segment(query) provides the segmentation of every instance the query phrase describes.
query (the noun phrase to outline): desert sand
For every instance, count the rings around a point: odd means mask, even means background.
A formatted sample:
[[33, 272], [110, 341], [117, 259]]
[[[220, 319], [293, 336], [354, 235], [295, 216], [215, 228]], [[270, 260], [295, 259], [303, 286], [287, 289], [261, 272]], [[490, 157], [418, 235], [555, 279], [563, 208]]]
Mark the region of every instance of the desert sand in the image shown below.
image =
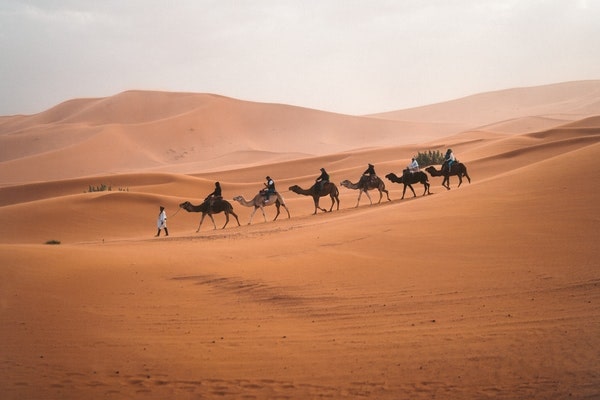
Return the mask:
[[[0, 390], [2, 399], [203, 399], [359, 399], [583, 399], [600, 398], [600, 81], [584, 81], [487, 93], [436, 105], [366, 116], [349, 116], [284, 105], [256, 103], [207, 94], [130, 91], [107, 98], [70, 100], [40, 114], [0, 117]], [[383, 178], [389, 171], [399, 174], [416, 152], [450, 148], [467, 167], [472, 182], [451, 177], [450, 191], [441, 186], [442, 178], [429, 176], [432, 194], [424, 196], [420, 183], [401, 200], [403, 186]], [[340, 209], [313, 215], [313, 199], [287, 190], [293, 184], [309, 188], [324, 166], [340, 189]], [[267, 222], [258, 210], [249, 226], [251, 209], [232, 201], [233, 196], [254, 197], [268, 174], [273, 178], [291, 213], [273, 221], [275, 206], [266, 207]], [[200, 215], [177, 208], [185, 200], [199, 205], [217, 180], [242, 223], [215, 214], [216, 230], [207, 216], [197, 233]], [[391, 202], [371, 190], [372, 206], [364, 195], [356, 208], [358, 192], [338, 185], [344, 178], [356, 182], [368, 163], [373, 163], [390, 193]], [[154, 237], [159, 205], [167, 207], [169, 236]], [[112, 190], [88, 191], [104, 183]], [[321, 198], [321, 205], [329, 209], [330, 198]]]

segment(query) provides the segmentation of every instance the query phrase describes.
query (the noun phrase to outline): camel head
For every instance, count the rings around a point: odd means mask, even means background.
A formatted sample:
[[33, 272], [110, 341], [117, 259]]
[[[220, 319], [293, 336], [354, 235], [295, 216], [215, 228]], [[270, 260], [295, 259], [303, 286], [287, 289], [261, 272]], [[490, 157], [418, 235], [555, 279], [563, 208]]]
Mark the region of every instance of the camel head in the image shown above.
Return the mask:
[[300, 191], [300, 187], [297, 185], [293, 185], [288, 188], [289, 190], [295, 193], [298, 193]]
[[392, 173], [388, 173], [388, 174], [384, 176], [389, 180], [393, 182], [395, 182], [399, 180], [399, 178], [396, 174]]
[[427, 166], [429, 167], [425, 168], [425, 172], [426, 170], [430, 175], [435, 176], [441, 171], [438, 171], [435, 167], [431, 166]]
[[348, 188], [353, 184], [348, 180], [342, 180], [344, 181], [340, 182], [340, 185]]
[[179, 204], [179, 207], [183, 209], [186, 209], [187, 210], [191, 204], [189, 201], [186, 201], [186, 202]]

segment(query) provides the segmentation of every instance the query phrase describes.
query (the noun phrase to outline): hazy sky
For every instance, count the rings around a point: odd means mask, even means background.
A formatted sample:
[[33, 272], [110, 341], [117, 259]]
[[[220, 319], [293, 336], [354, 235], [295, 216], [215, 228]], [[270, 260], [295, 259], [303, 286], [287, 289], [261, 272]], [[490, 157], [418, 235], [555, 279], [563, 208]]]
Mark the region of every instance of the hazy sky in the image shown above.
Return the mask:
[[246, 100], [289, 104], [349, 114], [363, 114], [393, 110], [443, 101], [485, 91], [574, 80], [600, 79], [600, 0], [247, 0], [90, 0], [0, 0], [0, 115], [37, 113], [68, 99], [110, 96], [131, 89], [214, 93]]

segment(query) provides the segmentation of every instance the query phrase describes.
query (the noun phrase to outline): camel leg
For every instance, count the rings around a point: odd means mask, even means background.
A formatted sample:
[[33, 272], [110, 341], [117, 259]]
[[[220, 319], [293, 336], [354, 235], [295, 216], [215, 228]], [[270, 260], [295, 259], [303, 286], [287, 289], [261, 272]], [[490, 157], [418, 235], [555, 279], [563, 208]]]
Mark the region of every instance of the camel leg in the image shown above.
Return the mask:
[[[361, 190], [359, 190], [359, 194], [355, 208], [357, 208], [359, 205], [360, 201], [363, 191]], [[368, 197], [368, 192], [367, 195]], [[370, 201], [370, 196], [369, 199]]]
[[448, 190], [450, 190], [449, 177], [450, 176], [445, 176], [442, 182], [442, 185]]
[[251, 225], [253, 217], [255, 213], [258, 209], [258, 208], [259, 207], [255, 206], [250, 216], [250, 219], [248, 225]]
[[207, 214], [202, 214], [199, 224], [198, 228], [196, 232], [197, 233], [199, 232], [204, 219], [206, 215]]
[[[383, 188], [382, 190], [381, 188], [380, 195], [380, 200], [381, 202], [381, 198], [382, 196], [381, 191], [385, 192], [388, 201], [392, 201], [391, 200], [389, 196], [389, 193], [387, 189]], [[412, 187], [411, 188], [412, 190]]]
[[430, 194], [429, 191], [429, 185], [430, 187], [429, 183], [425, 182], [424, 185], [424, 190], [423, 197], [426, 194]]
[[413, 197], [416, 197], [416, 194], [411, 184], [405, 184], [404, 187], [402, 198], [403, 200], [404, 198], [405, 192], [407, 187], [412, 191], [413, 195]]
[[226, 227], [229, 221], [229, 214], [230, 213], [226, 212], [225, 213], [226, 220], [225, 223], [222, 228], [223, 230]]
[[291, 218], [289, 210], [285, 204], [283, 204], [283, 206], [287, 213], [288, 217], [288, 219]]
[[378, 204], [380, 204], [381, 201], [383, 196], [382, 189], [378, 189], [380, 197], [379, 198]]
[[238, 226], [242, 226], [241, 225], [238, 218], [237, 214], [236, 214], [232, 211], [229, 213], [234, 216], [238, 224]]
[[261, 206], [259, 207], [262, 213], [264, 220], [264, 222], [267, 222], [266, 215], [264, 209], [265, 208]]
[[[370, 205], [374, 205], [373, 204], [371, 197], [366, 189], [364, 192], [368, 199], [369, 199], [370, 203]], [[362, 195], [363, 191], [361, 191], [361, 193], [359, 195], [359, 202], [360, 200], [360, 196]], [[358, 206], [358, 201], [357, 203], [357, 208]]]
[[315, 210], [313, 214], [313, 215], [317, 214], [317, 209], [318, 209], [324, 212], [327, 212], [327, 210], [319, 206], [319, 199], [317, 196], [315, 199], [314, 197]]
[[339, 197], [336, 196], [332, 198], [332, 208], [333, 206], [334, 199], [337, 203], [337, 207], [336, 210], [340, 211], [339, 210], [339, 203], [340, 205]]
[[413, 197], [416, 197], [416, 194], [411, 184], [408, 185], [408, 186], [411, 190], [413, 194]]
[[404, 184], [403, 191], [401, 199], [402, 200], [404, 199], [407, 186], [407, 184]]
[[276, 208], [277, 210], [275, 218], [272, 220], [274, 221], [276, 220], [280, 213], [280, 204], [278, 203], [276, 203]]
[[[331, 200], [331, 206], [329, 212], [331, 212], [335, 203], [335, 199], [333, 195], [330, 196]], [[338, 206], [338, 211], [339, 209], [339, 204]]]
[[215, 231], [217, 228], [216, 224], [212, 215], [212, 213], [209, 213], [208, 215], [210, 218], [213, 224], [214, 228]]
[[462, 177], [460, 173], [457, 175], [459, 180], [458, 188], [461, 186], [462, 182]]

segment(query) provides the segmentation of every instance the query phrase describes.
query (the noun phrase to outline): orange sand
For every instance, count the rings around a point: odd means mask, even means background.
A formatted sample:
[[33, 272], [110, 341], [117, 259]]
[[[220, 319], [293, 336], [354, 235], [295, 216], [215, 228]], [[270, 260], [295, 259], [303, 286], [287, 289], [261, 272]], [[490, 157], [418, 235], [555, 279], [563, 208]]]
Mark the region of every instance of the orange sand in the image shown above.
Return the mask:
[[[282, 105], [251, 103], [211, 95], [144, 92], [127, 92], [108, 98], [70, 101], [38, 115], [0, 117], [0, 389], [3, 399], [243, 398], [504, 399], [600, 398], [600, 277], [598, 244], [600, 220], [600, 81], [590, 81], [484, 94], [421, 109], [361, 117], [340, 115]], [[343, 178], [355, 181], [370, 161], [381, 175], [400, 172], [415, 152], [449, 148], [467, 165], [472, 181], [459, 187], [454, 176], [450, 192], [441, 186], [441, 178], [430, 178], [432, 195], [423, 197], [420, 184], [401, 201], [402, 186], [384, 179], [393, 201], [370, 206], [364, 195], [356, 209], [357, 192], [340, 187], [341, 210], [313, 215], [312, 199], [286, 190], [294, 183], [308, 188], [323, 166], [337, 185]], [[225, 230], [214, 230], [208, 217], [197, 234], [199, 215], [176, 210], [185, 199], [198, 204], [218, 179], [228, 200], [239, 194], [251, 199], [267, 174], [273, 177], [290, 210], [273, 223], [274, 207], [266, 207], [267, 223], [258, 211], [249, 227], [250, 209], [231, 201], [242, 225], [231, 219]], [[154, 237], [159, 204], [167, 208], [170, 237]], [[112, 191], [86, 193], [89, 186], [110, 183]], [[219, 228], [226, 222], [221, 213], [214, 218]], [[45, 245], [47, 240], [60, 240], [61, 245]], [[515, 98], [524, 99], [521, 107], [515, 107]]]

